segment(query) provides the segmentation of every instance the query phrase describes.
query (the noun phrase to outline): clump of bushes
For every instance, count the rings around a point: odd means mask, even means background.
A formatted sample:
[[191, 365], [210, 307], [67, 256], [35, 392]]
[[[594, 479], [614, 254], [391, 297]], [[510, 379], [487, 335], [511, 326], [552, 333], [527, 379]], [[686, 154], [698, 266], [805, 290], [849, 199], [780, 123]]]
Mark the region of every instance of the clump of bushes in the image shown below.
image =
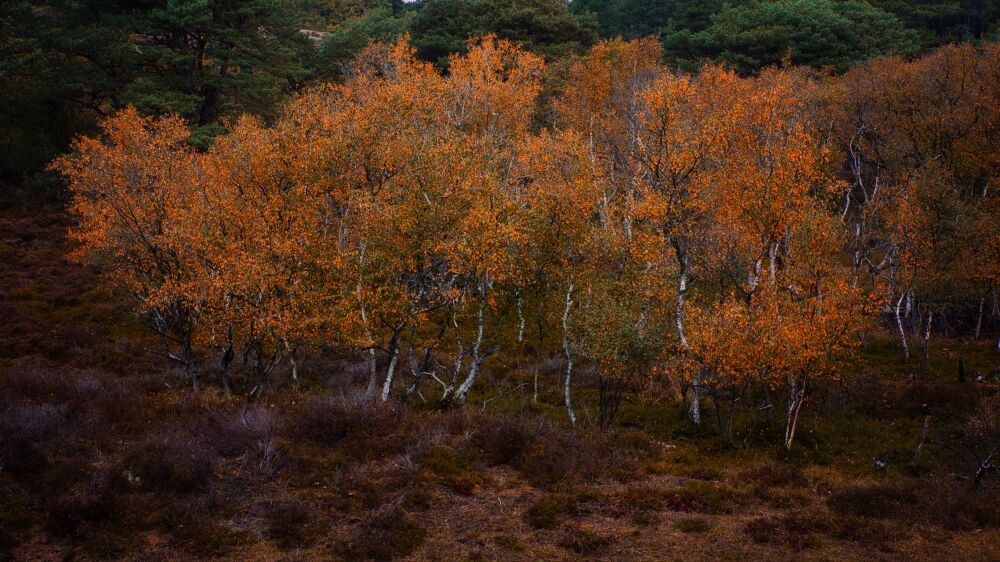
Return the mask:
[[374, 454], [384, 455], [402, 449], [403, 437], [397, 433], [406, 413], [402, 407], [377, 400], [368, 400], [360, 393], [334, 397], [310, 397], [298, 409], [287, 416], [286, 431], [294, 437], [304, 439], [317, 445], [336, 447], [346, 454], [359, 458], [368, 458]]
[[942, 527], [951, 530], [968, 530], [1000, 527], [1000, 491], [993, 489], [986, 490], [980, 489], [971, 489], [965, 486], [948, 486], [941, 483], [937, 488], [941, 491], [928, 501], [922, 512], [935, 515]]
[[559, 525], [572, 509], [572, 502], [566, 494], [545, 494], [534, 501], [523, 514], [525, 522], [536, 529], [551, 529]]
[[806, 486], [808, 482], [801, 468], [793, 465], [774, 462], [770, 462], [758, 466], [744, 473], [743, 480], [757, 488], [765, 489], [779, 487], [799, 487]]
[[764, 543], [775, 542], [780, 535], [783, 529], [779, 520], [772, 517], [758, 517], [746, 522], [743, 529], [746, 534], [756, 543]]
[[275, 502], [266, 513], [267, 536], [283, 548], [308, 546], [316, 541], [325, 528], [318, 524], [316, 519], [306, 503], [297, 499]]
[[36, 475], [49, 465], [50, 460], [46, 444], [58, 434], [65, 423], [66, 409], [64, 405], [50, 404], [33, 405], [29, 404], [17, 404], [8, 402], [0, 408], [0, 474], [8, 474], [18, 479], [27, 478]]
[[900, 483], [876, 482], [865, 482], [844, 487], [834, 492], [828, 500], [829, 507], [838, 514], [875, 518], [885, 518], [898, 516], [902, 514], [906, 508], [914, 506], [918, 499], [912, 488]]
[[907, 384], [897, 395], [895, 406], [908, 415], [927, 414], [963, 413], [972, 410], [976, 404], [976, 399], [970, 388], [930, 379], [921, 379], [911, 384]]
[[359, 532], [346, 551], [349, 557], [382, 560], [389, 560], [401, 558], [410, 554], [424, 542], [427, 530], [402, 508], [402, 498], [397, 498], [370, 513], [365, 519]]
[[645, 485], [628, 485], [619, 493], [615, 499], [615, 509], [617, 513], [634, 513], [632, 514], [641, 513], [657, 512], [663, 509], [664, 505], [664, 491], [660, 489]]
[[739, 506], [745, 503], [744, 498], [736, 490], [724, 485], [695, 480], [690, 480], [682, 487], [667, 491], [663, 495], [663, 504], [667, 510], [713, 514], [731, 513]]
[[74, 536], [85, 526], [98, 524], [116, 517], [122, 522], [125, 518], [121, 512], [123, 508], [123, 499], [130, 490], [131, 486], [121, 467], [115, 464], [104, 463], [82, 484], [74, 487], [64, 494], [51, 497], [47, 503], [46, 516], [46, 529], [55, 534], [63, 536]]
[[245, 406], [231, 416], [224, 416], [217, 422], [218, 428], [213, 437], [212, 447], [221, 455], [233, 460], [233, 464], [243, 475], [269, 480], [273, 479], [281, 465], [283, 456], [279, 451], [277, 437], [275, 433], [275, 415], [273, 411], [263, 406]]
[[124, 464], [137, 481], [140, 486], [148, 490], [164, 492], [189, 493], [206, 487], [213, 478], [213, 466], [215, 458], [215, 451], [192, 439], [181, 436], [175, 437], [153, 437], [135, 444], [125, 456]]
[[481, 475], [471, 467], [468, 459], [461, 455], [451, 446], [444, 444], [431, 444], [421, 453], [419, 462], [428, 474], [441, 480], [453, 490], [461, 494], [468, 495], [473, 493], [477, 485], [482, 479]]
[[487, 463], [493, 466], [513, 463], [522, 456], [525, 452], [538, 438], [537, 428], [529, 425], [526, 421], [505, 415], [498, 415], [489, 423], [481, 426], [476, 429], [471, 438], [473, 446], [477, 448], [480, 454]]
[[601, 435], [587, 435], [554, 426], [543, 418], [524, 420], [506, 416], [501, 416], [483, 422], [472, 437], [472, 444], [487, 463], [492, 465], [509, 464], [535, 485], [548, 486], [584, 478], [592, 478], [608, 475], [638, 474], [638, 469], [613, 441]]
[[420, 457], [420, 462], [423, 467], [436, 474], [442, 476], [452, 476], [461, 473], [464, 469], [467, 463], [460, 457], [452, 447], [442, 444], [432, 444], [425, 449]]

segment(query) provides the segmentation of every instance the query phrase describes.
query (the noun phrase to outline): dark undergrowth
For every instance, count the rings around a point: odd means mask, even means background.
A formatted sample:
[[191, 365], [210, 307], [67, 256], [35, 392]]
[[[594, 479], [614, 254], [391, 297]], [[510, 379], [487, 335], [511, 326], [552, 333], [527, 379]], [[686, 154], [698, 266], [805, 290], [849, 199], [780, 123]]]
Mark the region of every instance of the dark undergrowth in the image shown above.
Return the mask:
[[[539, 404], [527, 393], [510, 393], [483, 406], [490, 394], [474, 394], [465, 408], [365, 399], [352, 375], [318, 359], [301, 367], [307, 383], [302, 392], [280, 383], [256, 403], [226, 396], [210, 382], [195, 394], [178, 371], [148, 351], [154, 344], [117, 297], [96, 288], [95, 274], [65, 260], [65, 223], [57, 211], [0, 217], [0, 516], [0, 559], [105, 559], [397, 559], [407, 557], [546, 557], [556, 548], [566, 556], [610, 556], [633, 544], [662, 542], [664, 533], [691, 541], [740, 540], [743, 548], [820, 549], [838, 543], [883, 557], [919, 533], [940, 542], [959, 533], [996, 532], [1000, 527], [996, 478], [988, 472], [976, 488], [971, 460], [991, 444], [989, 403], [995, 399], [996, 354], [986, 346], [950, 340], [935, 342], [929, 371], [911, 378], [891, 344], [875, 339], [840, 381], [815, 390], [791, 452], [780, 446], [781, 421], [750, 409], [734, 415], [731, 434], [720, 436], [709, 400], [701, 428], [691, 425], [661, 387], [636, 387], [624, 397], [620, 419], [610, 430], [595, 428], [595, 392], [582, 377], [577, 395], [580, 427], [568, 428], [556, 394], [557, 360], [543, 377]], [[460, 520], [475, 523], [459, 541], [434, 542]], [[919, 460], [914, 450], [925, 421], [929, 429]], [[955, 369], [959, 355], [966, 365], [967, 379], [959, 383]], [[509, 372], [510, 381], [531, 381], [531, 371]], [[499, 516], [495, 527], [476, 529]]]

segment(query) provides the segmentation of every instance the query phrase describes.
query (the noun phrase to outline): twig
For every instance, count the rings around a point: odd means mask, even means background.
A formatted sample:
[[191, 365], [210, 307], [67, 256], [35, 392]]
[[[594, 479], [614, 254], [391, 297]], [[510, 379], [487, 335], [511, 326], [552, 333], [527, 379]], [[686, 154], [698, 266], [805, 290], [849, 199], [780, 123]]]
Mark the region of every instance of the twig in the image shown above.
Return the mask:
[[482, 409], [485, 410], [486, 405], [490, 402], [497, 399], [501, 398], [519, 389], [527, 384], [527, 382], [521, 382], [516, 386], [495, 396], [485, 400], [482, 404]]

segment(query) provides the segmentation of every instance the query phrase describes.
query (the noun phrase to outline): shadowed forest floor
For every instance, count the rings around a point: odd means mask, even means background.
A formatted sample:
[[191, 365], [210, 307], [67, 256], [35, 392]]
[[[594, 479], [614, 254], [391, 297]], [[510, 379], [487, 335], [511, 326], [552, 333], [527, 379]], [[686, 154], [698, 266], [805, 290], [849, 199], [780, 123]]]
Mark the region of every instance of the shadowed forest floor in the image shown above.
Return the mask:
[[[780, 419], [737, 430], [728, 441], [719, 438], [709, 410], [702, 428], [685, 422], [679, 405], [626, 395], [621, 418], [613, 430], [568, 429], [554, 392], [559, 363], [543, 362], [541, 404], [531, 404], [529, 391], [517, 391], [481, 407], [487, 396], [474, 395], [466, 408], [437, 409], [424, 404], [369, 405], [359, 398], [360, 376], [333, 359], [312, 358], [303, 365], [304, 388], [297, 392], [283, 381], [256, 403], [226, 397], [212, 385], [194, 394], [179, 373], [147, 350], [156, 344], [131, 316], [128, 300], [100, 287], [96, 273], [66, 261], [68, 223], [61, 209], [27, 212], [8, 208], [0, 220], [0, 560], [268, 560], [393, 559], [442, 560], [885, 559], [1000, 560], [1000, 512], [995, 481], [973, 491], [953, 443], [982, 395], [995, 393], [998, 356], [985, 342], [935, 341], [928, 373], [911, 382], [893, 344], [875, 338], [841, 383], [818, 390], [807, 404], [798, 440], [790, 453], [779, 446]], [[577, 396], [584, 421], [597, 398], [582, 380]], [[927, 415], [930, 429], [920, 462], [912, 454]], [[533, 371], [512, 365], [509, 381], [529, 381]], [[964, 357], [968, 382], [956, 381], [956, 357]]]

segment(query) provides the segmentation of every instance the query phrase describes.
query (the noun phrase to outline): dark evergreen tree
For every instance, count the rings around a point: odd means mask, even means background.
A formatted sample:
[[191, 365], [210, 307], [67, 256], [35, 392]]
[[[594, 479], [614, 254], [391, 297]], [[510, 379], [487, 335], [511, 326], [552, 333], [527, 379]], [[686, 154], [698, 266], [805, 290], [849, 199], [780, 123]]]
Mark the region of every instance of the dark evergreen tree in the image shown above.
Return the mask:
[[741, 72], [752, 72], [766, 66], [780, 64], [786, 60], [792, 63], [843, 71], [853, 64], [875, 56], [898, 53], [911, 54], [918, 50], [917, 35], [903, 26], [895, 16], [860, 0], [767, 0], [728, 9], [713, 18], [710, 26], [699, 33], [685, 29], [673, 30], [664, 37], [665, 56], [683, 67], [693, 68], [705, 61], [720, 61], [728, 63]]
[[731, 6], [744, 3], [749, 0], [574, 0], [570, 5], [571, 11], [582, 14], [587, 13], [593, 14], [599, 25], [599, 31], [602, 37], [622, 37], [628, 39], [659, 35], [668, 29], [700, 31], [711, 25], [711, 17]]
[[597, 39], [596, 22], [591, 16], [572, 14], [562, 0], [424, 0], [415, 5], [415, 12], [410, 29], [413, 44], [421, 58], [445, 64], [448, 54], [464, 52], [468, 38], [488, 34], [494, 34], [551, 59], [583, 50]]
[[204, 144], [221, 129], [220, 120], [246, 112], [268, 115], [273, 112], [282, 94], [299, 87], [310, 74], [304, 66], [312, 46], [300, 30], [293, 11], [283, 0], [42, 0], [0, 3], [0, 54], [0, 91], [3, 121], [0, 125], [0, 147], [5, 148], [0, 173], [15, 182], [44, 165], [45, 161], [64, 148], [74, 133], [86, 131], [96, 119], [129, 104], [148, 114], [177, 113], [186, 118], [194, 129], [193, 142]]

